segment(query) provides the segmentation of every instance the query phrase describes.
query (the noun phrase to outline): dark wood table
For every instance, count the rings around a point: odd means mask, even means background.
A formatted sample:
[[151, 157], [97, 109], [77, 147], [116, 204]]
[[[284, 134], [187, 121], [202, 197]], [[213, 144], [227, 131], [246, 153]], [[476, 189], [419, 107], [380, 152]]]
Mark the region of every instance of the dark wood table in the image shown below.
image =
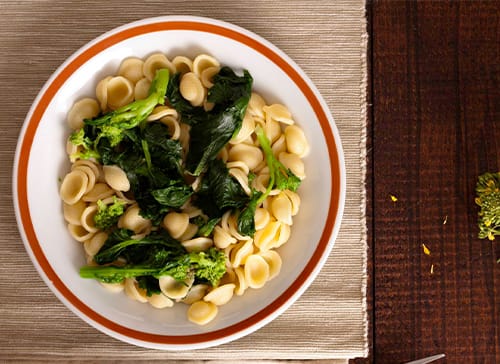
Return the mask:
[[[500, 171], [500, 1], [374, 1], [368, 3], [371, 70], [371, 102], [369, 159], [369, 237], [371, 258], [369, 292], [371, 319], [371, 352], [369, 360], [356, 360], [352, 362], [398, 363], [440, 353], [446, 353], [446, 359], [435, 363], [500, 363], [500, 264], [495, 263], [500, 256], [500, 238], [493, 242], [478, 239], [477, 215], [478, 209], [474, 201], [477, 177], [485, 171]], [[430, 251], [430, 255], [424, 254], [423, 243]]]

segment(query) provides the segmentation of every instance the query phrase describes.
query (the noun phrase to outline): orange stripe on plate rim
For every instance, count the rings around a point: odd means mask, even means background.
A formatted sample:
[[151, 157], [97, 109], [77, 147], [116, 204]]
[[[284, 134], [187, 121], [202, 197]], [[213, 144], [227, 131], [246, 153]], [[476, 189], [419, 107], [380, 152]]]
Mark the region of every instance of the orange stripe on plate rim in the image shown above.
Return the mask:
[[[303, 285], [322, 257], [331, 236], [339, 207], [340, 179], [340, 166], [335, 139], [332, 133], [328, 119], [319, 101], [312, 90], [295, 69], [273, 50], [249, 36], [232, 29], [217, 25], [194, 21], [160, 21], [147, 24], [134, 26], [110, 35], [84, 50], [59, 73], [47, 88], [36, 106], [28, 123], [22, 142], [18, 164], [18, 200], [21, 219], [25, 233], [32, 251], [44, 273], [58, 291], [79, 311], [95, 322], [116, 333], [147, 343], [177, 345], [195, 344], [217, 340], [234, 335], [260, 322], [284, 305]], [[317, 247], [311, 258], [297, 279], [275, 300], [268, 306], [243, 321], [222, 329], [201, 334], [175, 336], [146, 333], [120, 325], [102, 316], [91, 309], [81, 301], [66, 287], [55, 273], [46, 258], [37, 239], [30, 216], [27, 193], [27, 172], [30, 150], [37, 128], [46, 109], [54, 96], [67, 79], [82, 65], [91, 58], [109, 47], [127, 39], [148, 33], [167, 30], [188, 30], [212, 33], [232, 39], [250, 47], [267, 57], [285, 72], [299, 87], [317, 115], [327, 144], [332, 174], [332, 187], [330, 199], [330, 206], [324, 229]]]

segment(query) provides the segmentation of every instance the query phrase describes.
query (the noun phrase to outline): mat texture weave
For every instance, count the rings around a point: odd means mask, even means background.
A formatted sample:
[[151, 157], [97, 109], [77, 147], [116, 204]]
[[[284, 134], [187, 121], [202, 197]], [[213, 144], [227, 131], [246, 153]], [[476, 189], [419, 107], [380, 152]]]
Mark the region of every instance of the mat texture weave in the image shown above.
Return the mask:
[[[75, 360], [110, 361], [193, 360], [231, 360], [238, 363], [244, 360], [317, 359], [343, 359], [368, 355], [366, 300], [366, 267], [365, 174], [367, 45], [365, 5], [363, 0], [316, 1], [265, 0], [247, 1], [127, 1], [18, 1], [2, 0], [0, 6], [0, 76], [2, 107], [0, 118], [0, 232], [2, 238], [2, 253], [0, 259], [0, 361], [62, 361]], [[25, 250], [17, 229], [12, 205], [11, 174], [17, 138], [23, 121], [35, 96], [54, 70], [71, 54], [87, 42], [104, 32], [131, 21], [159, 15], [193, 15], [217, 18], [246, 28], [269, 40], [295, 60], [311, 78], [325, 99], [333, 114], [341, 135], [347, 170], [347, 198], [342, 226], [331, 256], [315, 281], [300, 299], [278, 318], [253, 334], [228, 344], [204, 350], [181, 352], [164, 352], [135, 347], [107, 336], [85, 323], [61, 304], [39, 277]]]

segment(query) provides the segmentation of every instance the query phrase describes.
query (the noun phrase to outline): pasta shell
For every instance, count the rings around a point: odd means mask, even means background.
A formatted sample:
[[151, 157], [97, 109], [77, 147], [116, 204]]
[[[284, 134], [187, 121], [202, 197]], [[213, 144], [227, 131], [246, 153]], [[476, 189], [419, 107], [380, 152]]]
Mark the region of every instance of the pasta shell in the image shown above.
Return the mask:
[[244, 173], [241, 169], [237, 168], [230, 168], [228, 172], [228, 173], [236, 179], [246, 194], [250, 196], [252, 192], [248, 184], [248, 175]]
[[233, 296], [235, 285], [235, 284], [231, 283], [225, 284], [217, 287], [212, 290], [202, 299], [207, 302], [210, 302], [218, 306], [224, 305], [230, 301]]
[[231, 244], [235, 244], [237, 242], [236, 238], [232, 237], [230, 233], [228, 231], [217, 225], [214, 229], [213, 234], [213, 240], [216, 247], [220, 249], [224, 249], [231, 245]]
[[67, 122], [69, 126], [72, 130], [77, 130], [81, 129], [84, 125], [84, 119], [91, 119], [95, 117], [99, 114], [100, 110], [99, 104], [95, 99], [89, 98], [84, 98], [74, 103], [69, 112], [68, 111]]
[[92, 257], [96, 255], [102, 247], [107, 239], [108, 239], [108, 234], [105, 232], [97, 232], [93, 237], [88, 240], [87, 239], [84, 243], [84, 247], [85, 251], [88, 255]]
[[82, 200], [88, 202], [96, 202], [99, 200], [103, 200], [108, 197], [112, 196], [115, 192], [105, 183], [97, 183], [93, 186], [95, 187], [87, 193], [82, 197]]
[[63, 214], [66, 221], [71, 224], [76, 225], [80, 225], [81, 223], [80, 219], [83, 212], [87, 206], [87, 205], [84, 201], [80, 200], [73, 205], [69, 205], [65, 203], [63, 205]]
[[97, 180], [97, 176], [93, 169], [88, 166], [84, 165], [79, 165], [74, 168], [72, 168], [73, 171], [78, 170], [83, 172], [87, 175], [88, 179], [88, 183], [85, 192], [86, 193], [93, 189]]
[[213, 77], [220, 72], [220, 67], [216, 66], [211, 66], [213, 67], [208, 67], [202, 70], [200, 76], [199, 76], [202, 83], [205, 88], [210, 88], [214, 85], [212, 81]]
[[284, 194], [288, 197], [292, 205], [292, 216], [294, 216], [298, 213], [300, 206], [301, 200], [299, 195], [295, 192], [288, 190], [284, 190], [283, 193]]
[[269, 212], [267, 209], [261, 208], [257, 208], [255, 212], [254, 218], [255, 228], [256, 230], [260, 230], [264, 228], [270, 221], [271, 217]]
[[147, 98], [151, 84], [151, 81], [146, 78], [142, 78], [141, 80], [137, 81], [137, 82], [134, 87], [134, 99], [137, 100], [141, 100]]
[[100, 282], [100, 283], [104, 288], [110, 292], [115, 293], [119, 293], [123, 291], [124, 289], [124, 282], [114, 283], [110, 283]]
[[197, 237], [199, 238], [189, 239], [191, 240], [182, 241], [182, 246], [189, 252], [197, 252], [204, 251], [213, 246], [213, 243], [212, 239], [205, 237]]
[[246, 112], [242, 122], [242, 125], [239, 131], [236, 136], [233, 137], [230, 141], [231, 144], [237, 144], [241, 143], [251, 136], [255, 129], [255, 123], [253, 118], [250, 114], [249, 112]]
[[191, 72], [193, 67], [193, 63], [192, 60], [187, 57], [183, 56], [177, 56], [173, 58], [172, 63], [176, 70], [176, 73], [180, 73], [182, 74], [186, 73]]
[[192, 304], [188, 309], [187, 314], [188, 320], [199, 325], [205, 325], [212, 321], [217, 315], [218, 309], [216, 305], [210, 302], [201, 301], [197, 301]]
[[253, 254], [248, 257], [244, 267], [245, 280], [249, 287], [257, 289], [263, 287], [269, 278], [269, 266], [265, 259], [261, 255]]
[[79, 201], [83, 196], [86, 192], [89, 180], [87, 174], [82, 171], [77, 170], [69, 172], [64, 178], [61, 184], [60, 189], [60, 195], [63, 201], [68, 205], [72, 205]]
[[115, 165], [104, 165], [103, 168], [104, 178], [107, 184], [112, 188], [118, 191], [126, 192], [130, 190], [130, 183], [125, 172], [119, 167]]
[[284, 193], [280, 193], [271, 200], [271, 211], [276, 220], [288, 225], [293, 225], [292, 214], [292, 204], [290, 200]]
[[134, 85], [131, 81], [124, 77], [120, 76], [116, 76], [108, 80], [107, 85], [107, 105], [111, 110], [115, 110], [130, 103], [134, 100]]
[[113, 76], [108, 76], [101, 80], [100, 80], [96, 87], [96, 98], [98, 99], [100, 107], [103, 112], [107, 111], [108, 105], [108, 88], [107, 86], [109, 81], [112, 77]]
[[185, 297], [193, 284], [194, 280], [194, 276], [190, 277], [183, 281], [179, 282], [174, 278], [170, 276], [161, 276], [159, 279], [159, 283], [160, 289], [164, 295], [171, 299], [181, 299]]
[[272, 221], [267, 224], [262, 230], [258, 230], [254, 235], [254, 244], [262, 251], [269, 250], [272, 246], [276, 235], [280, 227], [280, 223], [276, 221]]
[[181, 94], [183, 98], [187, 100], [194, 106], [201, 106], [205, 98], [206, 91], [200, 80], [193, 72], [190, 72], [182, 75], [179, 88]]
[[279, 138], [282, 135], [281, 126], [278, 122], [272, 119], [268, 119], [270, 120], [266, 120], [266, 122], [263, 128], [267, 138], [268, 138], [271, 144], [275, 143]]
[[83, 242], [91, 238], [94, 234], [94, 232], [90, 232], [80, 225], [78, 225], [68, 224], [68, 230], [71, 236], [76, 240], [80, 242]]
[[180, 125], [177, 119], [171, 116], [165, 116], [160, 119], [160, 122], [166, 126], [167, 126], [169, 130], [169, 134], [171, 135], [171, 139], [176, 140], [180, 139], [181, 130]]
[[252, 91], [251, 96], [248, 105], [247, 109], [250, 114], [255, 117], [257, 117], [261, 119], [264, 119], [264, 115], [263, 108], [265, 105], [265, 101], [260, 94], [253, 92]]
[[235, 276], [236, 278], [234, 284], [235, 282], [235, 287], [234, 294], [241, 296], [245, 292], [248, 287], [248, 284], [246, 283], [244, 270], [243, 267], [238, 267], [234, 269]]
[[118, 71], [118, 75], [122, 76], [129, 80], [134, 84], [138, 81], [144, 77], [143, 70], [144, 60], [134, 57], [124, 59], [121, 63]]
[[232, 162], [236, 161], [240, 161], [244, 163], [248, 166], [249, 170], [253, 170], [264, 159], [262, 150], [256, 146], [241, 143], [233, 146], [230, 148], [228, 156], [228, 161]]
[[296, 154], [286, 153], [280, 153], [278, 158], [281, 163], [287, 168], [291, 170], [295, 175], [301, 179], [305, 179], [305, 170], [304, 163]]
[[206, 293], [206, 292], [209, 287], [208, 285], [204, 284], [195, 284], [197, 285], [193, 285], [185, 297], [179, 301], [187, 304], [191, 304], [202, 299]]
[[146, 120], [149, 121], [159, 120], [164, 117], [167, 116], [171, 116], [176, 119], [178, 118], [178, 114], [176, 110], [170, 107], [161, 105], [154, 108], [152, 112], [148, 117]]
[[294, 124], [294, 122], [289, 111], [287, 107], [281, 104], [274, 104], [262, 107], [266, 116], [266, 120], [272, 120], [280, 122], [286, 124], [290, 125]]
[[86, 230], [94, 233], [100, 230], [95, 225], [94, 217], [98, 210], [98, 208], [96, 204], [92, 204], [88, 206], [87, 206], [82, 213], [80, 220], [80, 225]]
[[198, 231], [198, 226], [195, 224], [189, 223], [188, 227], [186, 229], [182, 235], [180, 236], [178, 240], [182, 242], [185, 242], [191, 239], [195, 236]]
[[310, 149], [309, 144], [302, 129], [295, 125], [290, 125], [285, 128], [284, 133], [286, 141], [286, 147], [289, 153], [295, 154], [302, 158], [308, 154]]
[[72, 170], [73, 170], [78, 167], [83, 166], [89, 167], [92, 171], [96, 177], [96, 180], [99, 180], [101, 174], [99, 168], [96, 163], [90, 160], [86, 159], [79, 159], [72, 164], [71, 169]]
[[142, 303], [144, 303], [148, 302], [147, 297], [146, 291], [138, 286], [138, 285], [137, 281], [133, 278], [126, 278], [125, 281], [124, 290], [127, 296]]
[[278, 275], [281, 269], [282, 264], [282, 260], [280, 256], [276, 251], [272, 250], [268, 250], [268, 251], [259, 252], [259, 255], [262, 256], [267, 263], [269, 267], [269, 275], [268, 280], [272, 279]]
[[179, 239], [184, 233], [188, 227], [189, 223], [189, 215], [185, 213], [171, 212], [164, 217], [163, 222], [164, 225], [169, 234], [175, 239]]
[[218, 68], [220, 67], [220, 63], [213, 57], [209, 55], [205, 54], [201, 54], [197, 56], [196, 56], [194, 60], [193, 61], [193, 72], [197, 77], [201, 77], [203, 71], [209, 68], [213, 67]]
[[286, 139], [284, 134], [281, 134], [279, 138], [272, 144], [272, 148], [273, 154], [275, 157], [279, 155], [280, 153], [288, 151], [287, 150]]
[[136, 204], [127, 208], [123, 215], [121, 215], [118, 221], [117, 227], [131, 230], [138, 234], [151, 229], [151, 221], [142, 217], [140, 214], [140, 207]]
[[152, 294], [151, 296], [147, 296], [147, 300], [150, 304], [152, 306], [156, 308], [161, 309], [170, 307], [174, 306], [174, 302], [163, 294], [159, 293], [161, 294]]
[[230, 257], [230, 262], [232, 267], [235, 268], [245, 264], [248, 257], [252, 254], [254, 250], [254, 246], [252, 240], [249, 240], [238, 243], [234, 249], [231, 250]]
[[152, 81], [156, 75], [157, 70], [161, 69], [165, 69], [165, 68], [169, 70], [170, 74], [175, 74], [176, 70], [172, 63], [168, 59], [164, 54], [160, 53], [156, 53], [149, 56], [145, 61], [143, 67], [143, 73], [148, 80]]

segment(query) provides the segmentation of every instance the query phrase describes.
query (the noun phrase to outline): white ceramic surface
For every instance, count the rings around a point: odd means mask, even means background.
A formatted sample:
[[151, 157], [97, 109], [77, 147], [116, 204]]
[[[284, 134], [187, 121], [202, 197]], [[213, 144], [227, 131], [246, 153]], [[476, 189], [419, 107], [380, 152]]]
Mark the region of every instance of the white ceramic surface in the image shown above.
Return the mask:
[[[295, 301], [313, 281], [329, 254], [340, 226], [345, 194], [345, 173], [340, 139], [332, 117], [324, 100], [304, 72], [286, 55], [264, 39], [240, 27], [210, 19], [194, 17], [158, 17], [129, 24], [111, 31], [90, 42], [69, 58], [51, 77], [40, 92], [28, 114], [19, 138], [13, 176], [14, 203], [20, 231], [27, 250], [34, 264], [50, 289], [79, 317], [107, 334], [130, 343], [151, 348], [180, 350], [207, 347], [230, 341], [252, 332], [274, 319]], [[143, 58], [154, 52], [163, 52], [171, 59], [177, 55], [195, 56], [200, 53], [210, 53], [223, 64], [238, 70], [248, 69], [254, 79], [254, 90], [262, 94], [268, 103], [280, 102], [287, 105], [298, 125], [302, 127], [311, 145], [311, 151], [305, 160], [307, 177], [299, 189], [302, 201], [299, 215], [295, 217], [290, 241], [278, 250], [284, 260], [281, 274], [258, 290], [249, 289], [243, 296], [234, 298], [230, 303], [220, 308], [217, 318], [208, 325], [200, 327], [189, 322], [185, 313], [187, 306], [179, 304], [170, 309], [159, 310], [131, 300], [123, 294], [117, 295], [108, 292], [95, 281], [79, 278], [78, 269], [85, 264], [83, 247], [69, 236], [62, 214], [61, 202], [58, 194], [59, 182], [69, 168], [64, 143], [70, 131], [65, 120], [67, 112], [75, 101], [85, 96], [95, 97], [95, 84], [105, 76], [116, 73], [119, 62], [130, 56]]]

